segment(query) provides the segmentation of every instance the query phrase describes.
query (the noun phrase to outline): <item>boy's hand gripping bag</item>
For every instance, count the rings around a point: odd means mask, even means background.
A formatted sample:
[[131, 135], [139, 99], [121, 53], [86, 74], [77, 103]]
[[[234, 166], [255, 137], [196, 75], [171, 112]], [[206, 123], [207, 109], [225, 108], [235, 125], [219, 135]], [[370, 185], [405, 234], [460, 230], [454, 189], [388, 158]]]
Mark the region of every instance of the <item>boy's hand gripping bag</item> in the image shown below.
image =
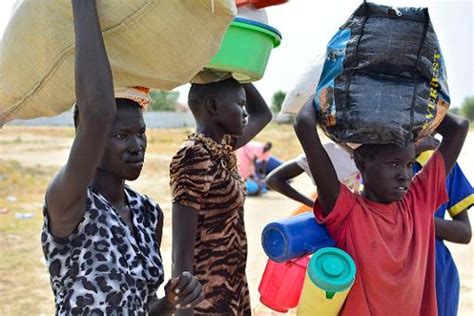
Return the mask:
[[340, 29], [328, 44], [325, 62], [314, 101], [318, 114], [319, 123], [325, 133], [336, 142], [347, 145], [353, 149], [361, 144], [388, 143], [403, 144], [420, 138], [433, 132], [444, 116], [450, 103], [446, 72], [438, 41], [426, 8], [396, 8], [364, 2]]
[[[236, 12], [235, 0], [97, 0], [97, 8], [106, 47], [114, 79], [114, 85], [122, 87], [137, 86], [169, 90], [186, 83], [203, 68], [220, 48], [221, 41]], [[0, 43], [0, 128], [6, 121], [56, 115], [70, 108], [75, 100], [74, 89], [74, 36], [71, 0], [21, 0], [17, 4], [13, 15]]]

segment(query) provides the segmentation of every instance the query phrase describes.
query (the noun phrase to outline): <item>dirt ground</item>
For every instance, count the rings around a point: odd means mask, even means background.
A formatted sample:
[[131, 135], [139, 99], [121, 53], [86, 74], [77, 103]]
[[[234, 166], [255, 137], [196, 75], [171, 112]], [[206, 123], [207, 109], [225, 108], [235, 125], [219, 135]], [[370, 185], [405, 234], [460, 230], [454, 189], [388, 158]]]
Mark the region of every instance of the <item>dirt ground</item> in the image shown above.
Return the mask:
[[[52, 128], [7, 126], [0, 133], [0, 315], [52, 315], [54, 309], [47, 271], [44, 265], [40, 246], [39, 235], [42, 222], [41, 208], [45, 189], [50, 179], [66, 159], [74, 131], [69, 128]], [[165, 213], [165, 223], [162, 247], [162, 253], [165, 264], [166, 275], [169, 276], [171, 252], [170, 203], [168, 183], [168, 166], [171, 156], [189, 131], [185, 129], [174, 130], [149, 130], [149, 146], [144, 170], [140, 179], [130, 185], [149, 195], [159, 202]], [[247, 271], [251, 294], [254, 315], [281, 315], [264, 307], [259, 301], [258, 287], [267, 259], [260, 245], [260, 235], [264, 226], [273, 220], [287, 216], [298, 204], [272, 191], [261, 197], [247, 199], [245, 209], [245, 221], [248, 235], [249, 253]], [[474, 241], [469, 246], [449, 244], [458, 267], [461, 278], [461, 292], [460, 315], [471, 315], [474, 304]], [[291, 128], [287, 126], [271, 126], [258, 137], [262, 140], [273, 140], [275, 147], [274, 154], [284, 159], [289, 159], [299, 154], [300, 150]], [[474, 184], [474, 133], [470, 132], [459, 161], [470, 181]], [[294, 183], [300, 190], [309, 194], [313, 188], [307, 176], [300, 176]], [[31, 214], [31, 218], [19, 219], [22, 215]]]

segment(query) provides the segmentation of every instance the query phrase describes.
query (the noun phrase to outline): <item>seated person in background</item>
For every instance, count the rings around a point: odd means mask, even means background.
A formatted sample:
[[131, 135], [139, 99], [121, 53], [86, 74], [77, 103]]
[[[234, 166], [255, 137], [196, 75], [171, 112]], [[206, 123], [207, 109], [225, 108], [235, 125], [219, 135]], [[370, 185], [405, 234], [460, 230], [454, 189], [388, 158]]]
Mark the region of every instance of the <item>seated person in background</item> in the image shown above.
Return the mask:
[[264, 143], [256, 141], [252, 141], [236, 151], [236, 153], [238, 164], [239, 172], [242, 178], [246, 183], [247, 195], [258, 195], [267, 191], [265, 183], [265, 176], [280, 165], [283, 162], [273, 156], [270, 151], [272, 147], [272, 143], [270, 142]]
[[[266, 183], [269, 188], [278, 192], [294, 200], [303, 203], [292, 214], [293, 216], [312, 209], [315, 200], [317, 196], [316, 191], [309, 197], [305, 196], [290, 185], [290, 180], [305, 172], [311, 179], [314, 185], [314, 180], [311, 174], [305, 154], [301, 154], [296, 158], [286, 162], [271, 172], [266, 178]], [[353, 160], [348, 152], [338, 145], [332, 142], [328, 142], [323, 145], [335, 167], [338, 179], [342, 182], [356, 191], [358, 191], [360, 183], [360, 175], [355, 165]]]
[[[444, 240], [456, 243], [465, 244], [469, 243], [471, 239], [471, 228], [467, 211], [474, 203], [474, 191], [470, 183], [457, 163], [456, 163], [446, 179], [446, 188], [448, 195], [449, 201], [438, 208], [435, 214], [435, 233], [436, 237], [435, 242], [436, 268], [436, 291], [438, 311], [438, 316], [446, 316], [457, 315], [459, 300], [460, 282], [458, 272], [455, 264], [450, 252], [444, 243]], [[439, 141], [430, 135], [416, 146], [417, 159], [413, 171], [418, 172], [425, 165], [435, 150], [439, 145]], [[448, 220], [444, 219], [447, 210], [452, 220]]]

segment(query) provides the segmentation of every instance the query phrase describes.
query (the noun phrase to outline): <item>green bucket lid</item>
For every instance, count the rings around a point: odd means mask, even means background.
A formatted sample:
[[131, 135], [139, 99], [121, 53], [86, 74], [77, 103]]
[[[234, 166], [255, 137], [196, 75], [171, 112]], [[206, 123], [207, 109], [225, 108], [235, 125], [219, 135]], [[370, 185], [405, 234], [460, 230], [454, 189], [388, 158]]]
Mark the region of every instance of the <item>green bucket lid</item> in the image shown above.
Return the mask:
[[308, 265], [307, 272], [312, 282], [318, 287], [328, 292], [340, 292], [350, 288], [354, 280], [356, 271], [355, 264], [351, 256], [342, 250], [334, 247], [327, 247], [319, 249], [316, 253], [314, 253]]

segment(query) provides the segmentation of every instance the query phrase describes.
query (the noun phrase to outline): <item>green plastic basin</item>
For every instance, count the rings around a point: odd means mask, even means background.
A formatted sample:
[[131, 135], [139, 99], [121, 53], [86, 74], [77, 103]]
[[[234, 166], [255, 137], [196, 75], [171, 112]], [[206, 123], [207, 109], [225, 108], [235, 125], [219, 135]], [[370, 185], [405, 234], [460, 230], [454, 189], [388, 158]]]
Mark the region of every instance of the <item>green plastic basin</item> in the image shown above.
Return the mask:
[[240, 18], [236, 18], [229, 27], [225, 35], [222, 43], [220, 49], [205, 68], [211, 69], [216, 71], [231, 72], [234, 78], [240, 82], [250, 82], [258, 80], [262, 78], [266, 68], [272, 48], [279, 46], [281, 41], [281, 34], [275, 29], [265, 24], [250, 20]]

